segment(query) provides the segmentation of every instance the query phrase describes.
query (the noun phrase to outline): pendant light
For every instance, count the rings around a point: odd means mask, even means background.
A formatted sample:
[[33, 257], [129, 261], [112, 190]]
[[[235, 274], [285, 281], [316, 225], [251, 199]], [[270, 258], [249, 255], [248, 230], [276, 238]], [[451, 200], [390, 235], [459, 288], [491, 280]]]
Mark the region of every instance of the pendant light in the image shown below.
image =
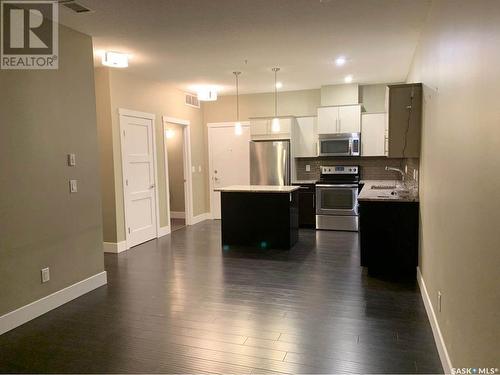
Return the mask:
[[274, 73], [274, 91], [275, 89], [274, 98], [274, 106], [275, 111], [273, 121], [272, 119], [271, 130], [273, 132], [279, 132], [280, 130], [280, 122], [278, 117], [277, 116], [277, 73], [280, 69], [279, 67], [275, 67], [271, 69]]
[[236, 71], [232, 73], [235, 75], [236, 87], [236, 121], [234, 131], [236, 135], [241, 135], [242, 133], [242, 126], [240, 121], [239, 120], [239, 76], [242, 72]]

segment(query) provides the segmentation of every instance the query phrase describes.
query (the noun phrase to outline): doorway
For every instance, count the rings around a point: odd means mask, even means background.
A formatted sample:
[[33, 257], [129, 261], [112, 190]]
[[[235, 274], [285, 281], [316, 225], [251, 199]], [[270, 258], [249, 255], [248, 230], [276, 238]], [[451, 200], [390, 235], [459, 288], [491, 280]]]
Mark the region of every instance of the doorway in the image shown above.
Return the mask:
[[121, 152], [123, 179], [124, 209], [127, 249], [157, 237], [159, 230], [158, 209], [157, 170], [154, 123], [156, 117], [152, 114], [120, 109], [119, 114], [120, 118]]
[[236, 130], [233, 122], [226, 123], [208, 123], [209, 159], [210, 183], [210, 199], [211, 215], [212, 219], [221, 219], [220, 192], [213, 190], [219, 187], [234, 185], [249, 185], [250, 181], [250, 156], [249, 152], [250, 130], [249, 122], [242, 122], [241, 131]]
[[165, 165], [167, 190], [167, 208], [171, 231], [180, 229], [187, 225], [191, 225], [192, 221], [192, 188], [191, 163], [190, 140], [190, 122], [187, 120], [180, 119], [167, 116], [163, 116]]
[[183, 166], [184, 151], [183, 126], [178, 124], [166, 122], [167, 129], [165, 131], [168, 168], [169, 200], [170, 217], [171, 231], [174, 231], [185, 226], [185, 194], [184, 189], [185, 182]]

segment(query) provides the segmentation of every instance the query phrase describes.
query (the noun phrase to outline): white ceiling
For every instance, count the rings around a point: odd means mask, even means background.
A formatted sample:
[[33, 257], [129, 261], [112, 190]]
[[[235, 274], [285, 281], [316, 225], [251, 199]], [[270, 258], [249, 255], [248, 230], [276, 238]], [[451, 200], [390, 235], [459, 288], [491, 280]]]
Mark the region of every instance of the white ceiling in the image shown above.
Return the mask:
[[[221, 86], [222, 95], [235, 92], [233, 71], [241, 70], [240, 87], [243, 93], [268, 92], [273, 90], [273, 66], [282, 67], [277, 79], [283, 82], [282, 91], [317, 88], [322, 85], [342, 83], [345, 75], [352, 74], [354, 83], [404, 82], [429, 6], [429, 0], [120, 0], [79, 0], [80, 3], [96, 11], [91, 14], [77, 15], [62, 7], [60, 13], [61, 23], [93, 36], [96, 55], [104, 49], [132, 54], [128, 71], [134, 74], [169, 82], [186, 91], [195, 84], [213, 84]], [[339, 69], [333, 62], [340, 54], [348, 58], [347, 64]]]

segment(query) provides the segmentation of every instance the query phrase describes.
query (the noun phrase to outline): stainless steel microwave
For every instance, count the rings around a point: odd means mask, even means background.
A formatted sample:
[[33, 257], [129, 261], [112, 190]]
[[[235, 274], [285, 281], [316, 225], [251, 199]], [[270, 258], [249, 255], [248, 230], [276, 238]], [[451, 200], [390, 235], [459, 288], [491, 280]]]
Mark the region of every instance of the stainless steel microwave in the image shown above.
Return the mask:
[[319, 135], [318, 140], [318, 156], [360, 156], [360, 149], [361, 145], [360, 138], [360, 133], [343, 133], [341, 134], [323, 134]]

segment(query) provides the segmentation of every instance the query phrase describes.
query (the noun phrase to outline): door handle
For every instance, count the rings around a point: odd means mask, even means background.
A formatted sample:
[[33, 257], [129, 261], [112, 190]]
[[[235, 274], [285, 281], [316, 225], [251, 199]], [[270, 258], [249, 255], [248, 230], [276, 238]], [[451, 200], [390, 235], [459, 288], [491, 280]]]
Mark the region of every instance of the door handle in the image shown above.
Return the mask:
[[155, 184], [151, 184], [149, 188], [151, 189], [155, 188]]

